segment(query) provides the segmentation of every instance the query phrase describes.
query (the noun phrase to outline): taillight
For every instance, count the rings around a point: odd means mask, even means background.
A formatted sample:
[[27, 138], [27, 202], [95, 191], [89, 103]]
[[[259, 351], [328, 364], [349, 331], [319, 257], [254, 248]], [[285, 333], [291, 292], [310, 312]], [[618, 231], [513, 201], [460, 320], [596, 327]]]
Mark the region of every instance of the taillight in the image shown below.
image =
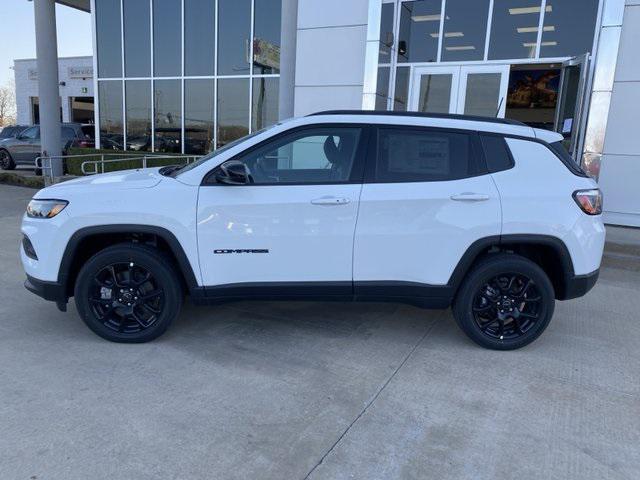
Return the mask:
[[589, 215], [600, 215], [602, 212], [602, 192], [598, 189], [590, 189], [586, 190], [579, 190], [573, 193], [573, 198], [583, 212]]

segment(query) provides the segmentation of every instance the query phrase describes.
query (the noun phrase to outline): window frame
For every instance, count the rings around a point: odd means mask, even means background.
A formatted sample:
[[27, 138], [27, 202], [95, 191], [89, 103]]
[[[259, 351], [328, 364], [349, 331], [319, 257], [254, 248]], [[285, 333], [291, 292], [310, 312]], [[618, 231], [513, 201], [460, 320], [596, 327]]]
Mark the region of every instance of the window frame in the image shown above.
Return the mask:
[[[364, 184], [422, 183], [448, 182], [461, 180], [483, 176], [489, 174], [484, 156], [478, 131], [474, 130], [427, 126], [411, 125], [380, 124], [375, 126], [375, 132], [372, 133], [369, 144], [369, 149], [373, 154], [369, 155], [365, 171]], [[475, 173], [463, 177], [431, 180], [418, 179], [414, 180], [381, 180], [376, 178], [376, 171], [380, 156], [379, 141], [381, 130], [387, 130], [424, 132], [439, 133], [455, 133], [468, 135], [470, 138], [472, 153], [472, 160], [475, 164], [476, 169]]]
[[[362, 123], [316, 123], [292, 128], [268, 138], [221, 162], [204, 175], [201, 186], [238, 187], [290, 186], [338, 185], [362, 184], [364, 179], [365, 163], [370, 145], [370, 138], [374, 136], [371, 131], [373, 129], [371, 125]], [[218, 183], [215, 179], [215, 175], [219, 171], [222, 164], [234, 160], [240, 160], [244, 157], [264, 148], [270, 143], [276, 143], [285, 137], [309, 130], [327, 129], [328, 128], [357, 128], [361, 130], [349, 178], [345, 181], [300, 182], [285, 182], [255, 183], [240, 185], [231, 185]]]

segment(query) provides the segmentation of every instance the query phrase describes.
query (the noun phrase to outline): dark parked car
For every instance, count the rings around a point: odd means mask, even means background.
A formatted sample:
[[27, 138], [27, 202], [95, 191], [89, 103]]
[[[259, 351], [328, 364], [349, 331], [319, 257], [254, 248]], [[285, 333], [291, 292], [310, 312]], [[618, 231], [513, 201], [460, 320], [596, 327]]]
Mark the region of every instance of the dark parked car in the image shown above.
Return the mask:
[[4, 127], [0, 131], [0, 140], [7, 138], [12, 138], [16, 137], [19, 133], [28, 128], [28, 125], [12, 125]]
[[[0, 168], [7, 170], [12, 170], [18, 165], [27, 165], [34, 166], [35, 159], [41, 155], [40, 128], [39, 124], [27, 128], [22, 131], [15, 137], [0, 140]], [[95, 145], [94, 134], [94, 127], [91, 125], [84, 125], [77, 123], [63, 123], [61, 129], [63, 152], [65, 152], [72, 147], [80, 147], [93, 148]]]

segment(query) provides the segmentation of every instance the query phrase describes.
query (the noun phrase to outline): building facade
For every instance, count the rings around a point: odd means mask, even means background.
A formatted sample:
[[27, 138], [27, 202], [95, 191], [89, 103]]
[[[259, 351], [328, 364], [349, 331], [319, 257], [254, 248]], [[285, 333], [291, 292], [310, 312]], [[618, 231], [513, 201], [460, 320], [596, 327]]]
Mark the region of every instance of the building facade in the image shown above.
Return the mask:
[[[93, 59], [90, 55], [80, 57], [66, 57], [58, 59], [59, 91], [61, 106], [61, 120], [65, 122], [94, 123], [94, 100]], [[19, 59], [14, 61], [14, 68], [16, 95], [16, 103], [17, 123], [22, 125], [39, 124], [38, 76], [36, 59]]]
[[[598, 178], [604, 192], [607, 222], [640, 227], [640, 197], [635, 186], [640, 179], [640, 137], [631, 131], [639, 119], [636, 106], [640, 100], [640, 69], [634, 49], [640, 29], [640, 0], [379, 0], [92, 0], [90, 6], [94, 31], [94, 60], [98, 142], [116, 148], [202, 154], [279, 120], [279, 97], [291, 95], [296, 116], [329, 109], [374, 109], [482, 115], [505, 117], [562, 133], [571, 155]], [[295, 43], [294, 65], [280, 65], [280, 49]], [[280, 83], [281, 69], [294, 67], [293, 88]], [[297, 6], [295, 29], [283, 28], [285, 15]]]

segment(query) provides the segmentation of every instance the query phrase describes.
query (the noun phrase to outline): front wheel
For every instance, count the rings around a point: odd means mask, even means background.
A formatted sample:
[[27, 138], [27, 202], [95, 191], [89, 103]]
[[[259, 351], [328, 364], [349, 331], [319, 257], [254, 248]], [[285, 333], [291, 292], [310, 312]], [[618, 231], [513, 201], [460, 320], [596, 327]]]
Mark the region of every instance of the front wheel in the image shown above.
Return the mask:
[[140, 343], [152, 340], [163, 334], [178, 315], [182, 304], [182, 292], [179, 278], [172, 266], [171, 259], [156, 249], [142, 245], [119, 244], [102, 250], [89, 259], [79, 272], [74, 291], [76, 307], [81, 317], [90, 329], [103, 338], [111, 341], [125, 343]]
[[15, 169], [16, 165], [8, 151], [4, 150], [0, 150], [0, 168], [4, 170], [11, 170]]
[[458, 291], [453, 307], [454, 316], [461, 329], [476, 343], [486, 348], [500, 350], [512, 350], [528, 345], [541, 335], [548, 325], [553, 314], [555, 303], [554, 289], [546, 273], [534, 262], [515, 254], [494, 254], [480, 261], [469, 274]]

